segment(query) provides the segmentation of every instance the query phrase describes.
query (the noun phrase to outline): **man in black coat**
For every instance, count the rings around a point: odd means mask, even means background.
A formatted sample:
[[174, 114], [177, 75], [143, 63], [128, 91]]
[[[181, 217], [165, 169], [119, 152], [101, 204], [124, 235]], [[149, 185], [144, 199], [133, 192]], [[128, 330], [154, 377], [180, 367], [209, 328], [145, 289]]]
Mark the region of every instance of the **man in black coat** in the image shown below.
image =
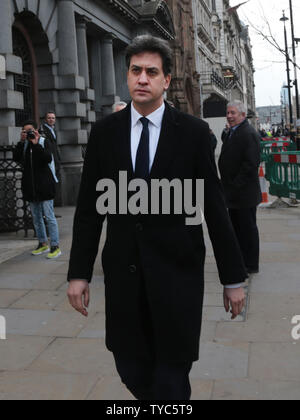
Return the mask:
[[221, 282], [224, 286], [224, 302], [227, 312], [230, 308], [234, 319], [242, 310], [245, 298], [242, 284], [247, 276], [237, 241], [229, 219], [215, 165], [208, 125], [199, 119], [182, 113], [164, 102], [163, 95], [170, 85], [172, 56], [171, 50], [167, 42], [151, 36], [140, 36], [127, 48], [128, 86], [133, 101], [124, 110], [113, 114], [98, 122], [93, 127], [88, 145], [75, 217], [68, 278], [70, 282], [68, 290], [69, 301], [76, 310], [86, 316], [89, 299], [89, 288], [105, 215], [99, 212], [99, 200], [105, 201], [99, 193], [104, 180], [111, 182], [118, 192], [116, 198], [117, 212], [111, 211], [107, 216], [107, 236], [102, 255], [102, 262], [104, 273], [106, 304], [106, 344], [108, 349], [113, 352], [117, 368], [122, 380], [137, 399], [160, 399], [183, 400], [190, 398], [191, 390], [188, 376], [193, 362], [198, 359], [204, 285], [204, 270], [205, 250], [202, 225], [187, 225], [186, 218], [191, 202], [187, 202], [184, 211], [177, 215], [171, 203], [169, 214], [142, 211], [137, 214], [128, 210], [134, 198], [132, 187], [128, 194], [128, 209], [123, 200], [131, 184], [143, 180], [148, 187], [154, 180], [179, 181], [204, 179], [205, 185], [205, 215], [217, 262]]
[[219, 167], [230, 217], [238, 239], [248, 273], [257, 273], [259, 270], [259, 234], [256, 219], [257, 206], [262, 200], [258, 172], [260, 161], [260, 137], [256, 130], [251, 126], [246, 118], [246, 111], [243, 105], [239, 100], [228, 105], [227, 110], [227, 118], [230, 126], [230, 130], [224, 142], [219, 160]]
[[55, 125], [56, 121], [56, 115], [54, 111], [51, 110], [46, 113], [44, 123], [41, 125], [40, 130], [41, 135], [47, 139], [52, 153], [55, 165], [56, 176], [59, 182], [56, 186], [56, 190], [55, 205], [62, 205], [61, 200], [61, 158], [57, 138], [57, 133]]

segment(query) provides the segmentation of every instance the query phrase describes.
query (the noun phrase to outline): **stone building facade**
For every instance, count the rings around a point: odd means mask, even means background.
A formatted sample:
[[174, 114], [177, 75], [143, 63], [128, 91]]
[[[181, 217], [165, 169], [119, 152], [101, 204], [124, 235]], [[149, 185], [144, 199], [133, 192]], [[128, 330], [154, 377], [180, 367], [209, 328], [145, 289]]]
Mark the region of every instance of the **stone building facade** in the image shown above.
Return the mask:
[[240, 21], [237, 11], [230, 9], [229, 0], [193, 0], [194, 23], [196, 30], [196, 67], [200, 75], [201, 103], [202, 117], [208, 121], [215, 134], [219, 137], [224, 127], [227, 103], [233, 100], [241, 100], [245, 104], [249, 116], [256, 124], [255, 111], [254, 78], [254, 71], [251, 46], [247, 27]]
[[[19, 141], [21, 123], [29, 117], [39, 121], [49, 109], [55, 111], [57, 116], [58, 141], [62, 159], [62, 204], [71, 205], [75, 203], [82, 170], [82, 150], [86, 144], [91, 126], [96, 120], [109, 114], [113, 103], [119, 99], [129, 101], [126, 79], [125, 48], [136, 35], [150, 33], [173, 42], [176, 38], [172, 16], [173, 11], [164, 0], [1, 0], [0, 27], [0, 54], [5, 57], [6, 77], [0, 80], [0, 145], [10, 145]], [[172, 91], [171, 99], [187, 110], [194, 109], [185, 102], [184, 95], [177, 88]]]

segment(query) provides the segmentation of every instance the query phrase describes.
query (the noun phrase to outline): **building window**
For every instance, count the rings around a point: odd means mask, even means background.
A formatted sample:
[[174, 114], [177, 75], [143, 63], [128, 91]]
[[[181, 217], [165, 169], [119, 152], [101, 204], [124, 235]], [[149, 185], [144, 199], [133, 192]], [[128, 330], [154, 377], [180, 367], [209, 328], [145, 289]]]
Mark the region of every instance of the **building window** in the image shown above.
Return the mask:
[[23, 73], [20, 75], [14, 75], [14, 87], [15, 91], [23, 93], [24, 103], [24, 110], [15, 110], [16, 126], [22, 126], [23, 122], [26, 120], [34, 118], [33, 88], [33, 73], [31, 55], [26, 41], [21, 32], [13, 27], [13, 51], [14, 55], [21, 57], [22, 61], [23, 69]]

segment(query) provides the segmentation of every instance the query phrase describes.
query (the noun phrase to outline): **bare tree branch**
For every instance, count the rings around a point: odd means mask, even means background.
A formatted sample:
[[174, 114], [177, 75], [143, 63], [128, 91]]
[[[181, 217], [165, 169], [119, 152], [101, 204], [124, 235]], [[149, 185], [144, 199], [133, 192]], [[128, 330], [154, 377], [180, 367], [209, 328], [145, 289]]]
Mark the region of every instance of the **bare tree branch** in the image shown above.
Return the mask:
[[269, 34], [265, 34], [260, 28], [253, 24], [248, 17], [246, 17], [248, 25], [259, 35], [273, 47], [276, 49], [287, 58], [288, 58], [289, 62], [290, 62], [300, 70], [300, 68], [298, 64], [291, 58], [289, 54], [287, 54], [285, 50], [281, 48], [275, 37], [274, 38], [270, 24], [264, 12], [264, 10], [260, 3], [261, 10], [262, 16], [264, 22], [267, 26]]

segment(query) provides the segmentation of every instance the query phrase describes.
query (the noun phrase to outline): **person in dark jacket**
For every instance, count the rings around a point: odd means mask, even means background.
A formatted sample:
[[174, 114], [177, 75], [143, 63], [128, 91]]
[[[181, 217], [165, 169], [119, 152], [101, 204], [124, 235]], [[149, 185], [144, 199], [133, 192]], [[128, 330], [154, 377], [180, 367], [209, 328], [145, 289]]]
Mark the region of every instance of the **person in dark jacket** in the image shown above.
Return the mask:
[[261, 203], [262, 199], [258, 173], [260, 161], [260, 137], [256, 130], [251, 126], [246, 118], [246, 111], [242, 102], [236, 101], [228, 105], [227, 110], [227, 118], [230, 126], [230, 130], [223, 144], [219, 161], [219, 167], [221, 178], [225, 193], [226, 201], [230, 217], [238, 239], [248, 273], [257, 273], [259, 270], [259, 234], [256, 221], [257, 206]]
[[[150, 187], [150, 180], [191, 180], [204, 179], [205, 206], [204, 210], [219, 269], [220, 280], [224, 286], [224, 301], [227, 312], [231, 304], [232, 318], [236, 317], [242, 310], [245, 296], [242, 285], [247, 276], [239, 247], [229, 219], [216, 169], [208, 126], [204, 121], [180, 112], [164, 101], [164, 94], [170, 85], [171, 75], [172, 51], [167, 41], [146, 35], [136, 38], [127, 50], [126, 57], [128, 69], [127, 79], [132, 101], [125, 109], [109, 116], [94, 125], [89, 139], [74, 222], [73, 237], [68, 276], [69, 284], [68, 295], [71, 305], [84, 316], [88, 316], [89, 288], [105, 215], [97, 211], [97, 204], [102, 195], [97, 192], [100, 181], [107, 180], [118, 188], [122, 197], [132, 182], [142, 181]], [[158, 213], [149, 211], [134, 214], [129, 211], [130, 203], [126, 198], [125, 209], [107, 214], [107, 236], [102, 255], [106, 302], [106, 346], [113, 353], [118, 371], [122, 380], [137, 399], [189, 400], [191, 393], [189, 374], [193, 361], [198, 360], [204, 285], [204, 270], [205, 248], [201, 221], [193, 226], [185, 224], [186, 212], [165, 214], [161, 208]], [[169, 199], [170, 207], [174, 208], [174, 203]], [[191, 205], [192, 200], [185, 204]]]
[[45, 120], [41, 126], [39, 131], [41, 135], [47, 139], [49, 143], [54, 160], [56, 175], [58, 182], [56, 186], [56, 195], [54, 203], [57, 207], [58, 206], [62, 205], [61, 190], [61, 158], [58, 143], [57, 135], [57, 131], [55, 126], [56, 120], [56, 115], [54, 111], [50, 110], [45, 114]]
[[[21, 139], [14, 150], [13, 157], [15, 161], [21, 164], [23, 168], [22, 187], [23, 199], [29, 202], [31, 210], [33, 222], [39, 242], [37, 248], [32, 253], [32, 255], [40, 255], [46, 252], [49, 259], [57, 258], [61, 253], [59, 246], [59, 236], [58, 227], [53, 208], [53, 201], [55, 194], [55, 186], [57, 181], [53, 156], [49, 142], [45, 138], [41, 137], [37, 129], [37, 125], [32, 121], [26, 121], [23, 126], [21, 134]], [[51, 248], [49, 249], [44, 217], [46, 220], [50, 238], [50, 242]]]

